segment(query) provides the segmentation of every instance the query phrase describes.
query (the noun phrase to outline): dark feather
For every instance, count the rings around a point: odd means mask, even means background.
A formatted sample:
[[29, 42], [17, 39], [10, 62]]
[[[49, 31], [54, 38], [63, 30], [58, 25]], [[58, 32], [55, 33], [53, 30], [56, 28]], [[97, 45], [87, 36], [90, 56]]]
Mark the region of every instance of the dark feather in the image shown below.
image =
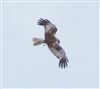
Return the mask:
[[60, 59], [59, 63], [59, 67], [64, 68], [68, 66], [67, 62], [68, 62], [66, 58], [61, 58], [63, 59]]
[[49, 20], [40, 18], [41, 19], [37, 22], [39, 26], [40, 25], [45, 26], [46, 25], [51, 22]]

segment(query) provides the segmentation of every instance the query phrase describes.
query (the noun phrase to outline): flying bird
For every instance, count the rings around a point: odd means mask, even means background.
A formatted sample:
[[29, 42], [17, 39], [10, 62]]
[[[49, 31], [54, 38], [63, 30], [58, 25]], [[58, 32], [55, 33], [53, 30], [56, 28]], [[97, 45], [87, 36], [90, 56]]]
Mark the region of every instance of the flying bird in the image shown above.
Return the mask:
[[45, 39], [35, 38], [33, 38], [33, 45], [36, 46], [44, 43], [47, 44], [47, 45], [50, 50], [59, 60], [59, 67], [64, 68], [68, 66], [68, 61], [69, 63], [68, 57], [67, 59], [66, 54], [64, 50], [60, 45], [60, 40], [56, 37], [57, 27], [53, 24], [47, 19], [43, 19], [41, 17], [39, 21], [38, 19], [38, 23], [37, 21], [38, 25], [44, 26], [45, 31], [44, 35], [45, 37]]

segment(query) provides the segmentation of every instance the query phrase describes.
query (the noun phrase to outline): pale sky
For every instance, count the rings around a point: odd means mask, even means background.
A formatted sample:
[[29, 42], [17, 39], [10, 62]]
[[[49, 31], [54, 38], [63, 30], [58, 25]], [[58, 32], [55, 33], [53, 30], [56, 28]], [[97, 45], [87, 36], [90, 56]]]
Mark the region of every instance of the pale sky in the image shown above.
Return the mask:
[[[0, 12], [0, 41], [1, 39], [1, 11]], [[0, 58], [1, 56], [1, 40], [0, 42]], [[0, 77], [1, 75], [1, 64], [0, 66]], [[0, 59], [0, 65], [1, 63], [1, 57]], [[0, 83], [1, 81], [1, 76], [0, 78]], [[0, 10], [1, 10], [1, 6], [0, 6]], [[1, 87], [1, 82], [0, 85]], [[1, 1], [0, 4], [1, 5]]]
[[[43, 2], [25, 2], [27, 3], [21, 2], [3, 2], [3, 53], [3, 57], [2, 61], [3, 69], [2, 73], [3, 75], [2, 80], [3, 84], [3, 88], [63, 88], [97, 88], [98, 86], [98, 73], [98, 69], [99, 65], [98, 60], [98, 27], [99, 26], [98, 19], [99, 15], [98, 14], [98, 3], [94, 2], [65, 2], [60, 3], [58, 2], [49, 2], [51, 3]], [[37, 20], [38, 22], [39, 18], [46, 18], [56, 25], [58, 29], [57, 36], [60, 40], [61, 41], [61, 45], [65, 51], [69, 60], [68, 68], [64, 69], [62, 69], [58, 67], [59, 61], [50, 51], [47, 47], [42, 45], [35, 47], [32, 44], [32, 38], [35, 37], [44, 38], [44, 28], [38, 25], [37, 24]]]

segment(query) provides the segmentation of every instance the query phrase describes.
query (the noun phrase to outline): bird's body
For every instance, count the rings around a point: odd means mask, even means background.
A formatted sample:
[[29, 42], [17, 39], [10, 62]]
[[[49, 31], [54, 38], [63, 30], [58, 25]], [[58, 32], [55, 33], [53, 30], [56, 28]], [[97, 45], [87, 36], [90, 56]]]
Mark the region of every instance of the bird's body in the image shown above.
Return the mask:
[[52, 34], [48, 32], [46, 33], [45, 34], [45, 41], [48, 46], [53, 46], [53, 44], [55, 44], [57, 40], [55, 36]]
[[65, 52], [61, 46], [60, 45], [60, 41], [56, 38], [55, 33], [56, 35], [57, 30], [56, 26], [50, 22], [50, 21], [46, 19], [44, 20], [45, 19], [41, 19], [38, 21], [38, 25], [44, 26], [45, 32], [45, 39], [44, 40], [40, 40], [34, 41], [35, 42], [33, 43], [38, 45], [42, 43], [46, 43], [48, 47], [55, 56], [59, 59], [60, 59], [59, 63], [59, 67], [63, 68], [64, 66], [64, 69], [67, 65], [67, 62], [69, 62], [66, 56]]

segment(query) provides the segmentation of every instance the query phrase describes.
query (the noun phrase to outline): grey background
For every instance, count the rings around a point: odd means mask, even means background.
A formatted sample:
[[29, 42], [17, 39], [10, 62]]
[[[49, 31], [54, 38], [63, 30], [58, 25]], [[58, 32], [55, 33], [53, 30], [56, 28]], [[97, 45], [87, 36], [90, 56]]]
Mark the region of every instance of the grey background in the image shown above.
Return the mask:
[[[1, 63], [1, 10], [0, 12], [0, 65]], [[1, 86], [1, 64], [0, 66], [0, 88]], [[0, 11], [1, 9], [1, 1], [0, 3]]]
[[1, 1], [0, 3], [0, 88], [1, 86]]
[[[12, 88], [10, 87], [17, 88], [32, 88], [36, 87], [40, 88], [44, 87], [55, 88], [62, 88], [60, 87], [67, 88], [97, 88], [98, 86], [98, 69], [99, 65], [98, 58], [98, 25], [99, 27], [98, 18], [98, 3], [94, 3], [90, 2], [90, 3], [85, 2], [83, 3], [77, 2], [67, 3], [69, 2], [63, 3], [46, 3], [48, 2], [30, 3], [11, 3], [13, 2], [5, 3], [7, 2], [3, 3], [3, 72], [2, 70], [3, 76], [3, 87], [6, 88]], [[43, 38], [44, 36], [44, 31], [43, 27], [37, 25], [37, 23], [36, 23], [40, 17], [48, 19], [58, 27], [58, 31], [57, 36], [60, 40], [61, 41], [61, 45], [65, 50], [68, 58], [70, 62], [68, 68], [64, 69], [60, 69], [58, 66], [59, 60], [51, 53], [47, 47], [42, 45], [35, 47], [32, 44], [32, 37], [36, 37]]]

